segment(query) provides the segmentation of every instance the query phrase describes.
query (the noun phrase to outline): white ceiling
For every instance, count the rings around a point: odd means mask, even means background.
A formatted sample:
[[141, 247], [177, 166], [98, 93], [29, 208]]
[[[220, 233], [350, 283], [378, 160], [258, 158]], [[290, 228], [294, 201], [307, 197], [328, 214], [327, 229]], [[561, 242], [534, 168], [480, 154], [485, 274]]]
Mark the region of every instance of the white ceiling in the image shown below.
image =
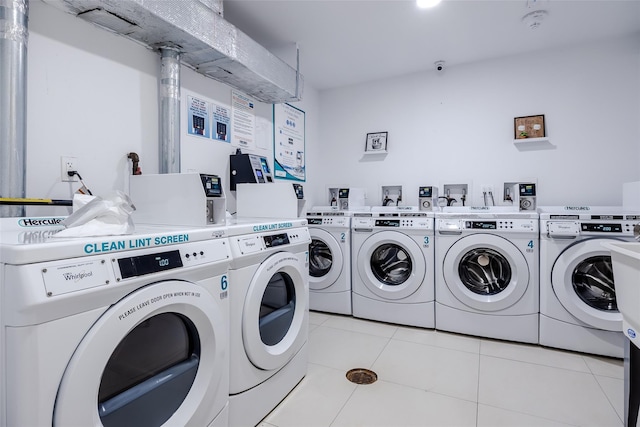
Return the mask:
[[[294, 52], [295, 42], [300, 48], [300, 68], [307, 84], [319, 90], [334, 88], [427, 70], [434, 70], [434, 61], [445, 60], [447, 67], [465, 63], [581, 43], [634, 33], [640, 38], [640, 0], [445, 0], [433, 9], [417, 9], [414, 0], [224, 0], [224, 17], [256, 41], [276, 53], [284, 51]], [[547, 9], [548, 15], [539, 28], [532, 30], [522, 22], [523, 15], [538, 9]]]

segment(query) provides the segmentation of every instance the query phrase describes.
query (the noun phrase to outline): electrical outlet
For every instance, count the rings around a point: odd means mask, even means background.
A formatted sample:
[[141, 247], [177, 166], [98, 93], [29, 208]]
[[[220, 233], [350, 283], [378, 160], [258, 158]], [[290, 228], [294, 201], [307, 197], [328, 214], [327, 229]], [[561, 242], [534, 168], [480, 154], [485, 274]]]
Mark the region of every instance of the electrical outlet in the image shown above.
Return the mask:
[[61, 158], [61, 181], [66, 182], [77, 182], [79, 178], [75, 175], [71, 176], [67, 175], [69, 171], [77, 171], [77, 158], [73, 157], [63, 156]]

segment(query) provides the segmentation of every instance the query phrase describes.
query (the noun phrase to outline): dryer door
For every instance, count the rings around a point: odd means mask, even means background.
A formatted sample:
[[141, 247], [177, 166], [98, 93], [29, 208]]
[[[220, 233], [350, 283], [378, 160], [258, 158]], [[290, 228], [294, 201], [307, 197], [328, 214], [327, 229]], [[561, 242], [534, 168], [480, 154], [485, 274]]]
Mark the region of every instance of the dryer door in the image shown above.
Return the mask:
[[422, 250], [414, 240], [405, 234], [393, 231], [382, 231], [372, 235], [365, 240], [359, 250], [357, 257], [357, 270], [364, 285], [372, 292], [378, 296], [386, 299], [395, 300], [406, 298], [418, 290], [424, 280], [426, 272], [426, 262]]
[[312, 240], [309, 246], [309, 287], [313, 290], [320, 290], [328, 288], [337, 280], [343, 269], [344, 256], [343, 251], [338, 241], [332, 234], [325, 230], [317, 228], [309, 228]]
[[462, 303], [474, 309], [490, 312], [503, 310], [515, 304], [525, 294], [530, 282], [530, 272], [525, 257], [515, 245], [505, 238], [495, 235], [482, 233], [470, 235], [457, 240], [446, 253], [443, 262], [443, 273], [446, 285], [453, 295]]
[[54, 413], [54, 426], [113, 426], [208, 425], [220, 409], [214, 407], [228, 392], [222, 376], [228, 369], [226, 356], [228, 336], [224, 314], [212, 295], [201, 286], [181, 281], [166, 281], [146, 286], [132, 293], [109, 308], [90, 329], [75, 351], [64, 373], [57, 395]]
[[259, 369], [272, 370], [282, 367], [300, 350], [307, 339], [308, 329], [308, 268], [301, 256], [288, 252], [280, 252], [271, 256], [258, 267], [249, 286], [244, 303], [242, 322], [242, 335], [244, 347], [249, 360]]
[[613, 331], [622, 331], [622, 316], [617, 309], [613, 272], [610, 252], [602, 246], [602, 242], [614, 242], [622, 240], [594, 238], [577, 242], [566, 249], [559, 256], [552, 267], [551, 278], [552, 288], [559, 301], [567, 311], [580, 320], [595, 328]]

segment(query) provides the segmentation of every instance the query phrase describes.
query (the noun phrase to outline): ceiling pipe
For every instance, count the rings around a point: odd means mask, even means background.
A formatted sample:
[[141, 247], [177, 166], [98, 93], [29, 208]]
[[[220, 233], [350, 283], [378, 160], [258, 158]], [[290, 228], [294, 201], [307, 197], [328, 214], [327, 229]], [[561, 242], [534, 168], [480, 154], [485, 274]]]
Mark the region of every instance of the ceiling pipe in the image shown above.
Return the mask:
[[180, 88], [181, 84], [180, 77], [180, 54], [177, 49], [170, 47], [160, 47], [161, 61], [160, 92], [160, 145], [159, 156], [160, 158], [159, 173], [180, 173]]
[[[28, 0], [0, 0], [0, 197], [13, 198], [24, 198], [26, 194], [26, 100], [28, 23], [28, 12], [29, 4]], [[16, 205], [0, 205], [0, 217], [15, 217], [24, 216], [25, 210], [24, 206]]]

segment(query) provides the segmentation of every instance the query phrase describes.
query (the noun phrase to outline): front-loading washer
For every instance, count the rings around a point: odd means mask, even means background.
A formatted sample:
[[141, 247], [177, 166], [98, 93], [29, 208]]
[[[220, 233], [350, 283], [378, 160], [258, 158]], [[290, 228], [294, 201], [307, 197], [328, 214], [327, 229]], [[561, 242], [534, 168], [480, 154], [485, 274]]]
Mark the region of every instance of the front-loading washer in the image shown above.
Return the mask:
[[243, 219], [230, 222], [228, 229], [230, 245], [233, 259], [229, 269], [230, 333], [229, 425], [235, 427], [255, 426], [297, 385], [307, 372], [308, 305], [309, 290], [308, 285], [308, 262], [310, 237], [306, 219], [276, 220], [271, 221], [264, 219]]
[[445, 208], [444, 212], [436, 213], [436, 310], [436, 329], [484, 337], [531, 343], [538, 343], [539, 279], [538, 214], [534, 212], [513, 212], [495, 207], [468, 207], [464, 208]]
[[434, 275], [433, 214], [400, 207], [382, 209], [373, 207], [371, 212], [354, 215], [352, 219], [352, 298], [353, 316], [361, 318], [411, 326], [434, 328]]
[[309, 246], [309, 309], [318, 311], [348, 315], [352, 315], [351, 278], [351, 243], [350, 234], [351, 217], [349, 211], [340, 210], [336, 207], [326, 206], [327, 207], [318, 206], [307, 212], [308, 227], [311, 237], [311, 242]]
[[540, 296], [540, 345], [619, 358], [623, 358], [625, 337], [622, 332], [622, 317], [617, 307], [613, 272], [610, 251], [603, 246], [603, 242], [633, 241], [633, 227], [640, 222], [640, 212], [626, 212], [620, 207], [586, 206], [540, 207], [540, 269], [541, 273]]
[[59, 218], [5, 218], [1, 220], [0, 251], [2, 261], [0, 351], [3, 362], [0, 366], [3, 392], [0, 426], [173, 426], [177, 425], [226, 426], [228, 419], [228, 374], [229, 358], [227, 271], [230, 260], [230, 249], [226, 238], [212, 239], [210, 229], [138, 226], [135, 235], [82, 238], [56, 238], [51, 236], [62, 227], [53, 225]]

